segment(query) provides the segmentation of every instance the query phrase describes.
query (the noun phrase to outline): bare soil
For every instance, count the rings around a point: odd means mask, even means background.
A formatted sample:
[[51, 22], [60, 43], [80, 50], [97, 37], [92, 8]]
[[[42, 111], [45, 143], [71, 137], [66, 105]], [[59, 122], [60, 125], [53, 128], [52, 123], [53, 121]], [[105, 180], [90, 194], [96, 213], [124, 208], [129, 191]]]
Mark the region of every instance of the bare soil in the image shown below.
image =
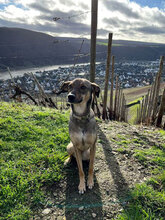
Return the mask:
[[[94, 180], [95, 184], [92, 190], [87, 189], [86, 193], [82, 195], [79, 195], [78, 190], [78, 174], [77, 165], [75, 160], [65, 167], [64, 174], [64, 179], [59, 183], [55, 185], [51, 188], [47, 189], [47, 205], [36, 214], [32, 219], [55, 220], [85, 220], [96, 219], [100, 220], [115, 219], [118, 214], [124, 209], [130, 198], [129, 198], [128, 193], [136, 183], [141, 183], [147, 180], [151, 175], [149, 167], [146, 167], [138, 162], [134, 155], [134, 150], [137, 149], [149, 148], [151, 146], [157, 145], [162, 141], [158, 133], [155, 132], [153, 136], [154, 127], [148, 127], [134, 126], [124, 123], [110, 122], [108, 123], [98, 123], [98, 140], [95, 164], [95, 169]], [[88, 167], [88, 163], [84, 161], [84, 170], [87, 177]], [[124, 151], [120, 152], [119, 149], [125, 141], [127, 148], [125, 145]]]

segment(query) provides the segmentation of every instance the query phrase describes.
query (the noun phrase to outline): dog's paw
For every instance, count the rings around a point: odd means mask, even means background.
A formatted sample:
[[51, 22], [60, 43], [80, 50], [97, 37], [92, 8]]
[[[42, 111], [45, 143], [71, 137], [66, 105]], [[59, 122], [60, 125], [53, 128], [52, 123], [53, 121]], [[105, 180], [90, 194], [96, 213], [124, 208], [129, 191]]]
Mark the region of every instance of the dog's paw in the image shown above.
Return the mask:
[[64, 162], [64, 166], [66, 166], [71, 162], [72, 158], [71, 157], [67, 158]]
[[89, 189], [92, 189], [94, 185], [94, 183], [93, 178], [88, 178], [87, 185]]
[[84, 194], [86, 190], [86, 188], [85, 183], [80, 183], [78, 187], [79, 193], [80, 194]]

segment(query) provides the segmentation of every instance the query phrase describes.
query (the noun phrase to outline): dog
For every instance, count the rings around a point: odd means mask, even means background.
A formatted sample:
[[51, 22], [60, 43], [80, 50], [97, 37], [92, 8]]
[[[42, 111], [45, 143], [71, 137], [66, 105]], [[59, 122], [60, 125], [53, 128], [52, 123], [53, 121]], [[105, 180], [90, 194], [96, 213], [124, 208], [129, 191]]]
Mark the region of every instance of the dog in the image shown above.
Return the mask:
[[89, 167], [87, 185], [89, 189], [92, 189], [94, 185], [93, 177], [94, 161], [96, 149], [97, 132], [96, 131], [96, 122], [94, 117], [94, 113], [91, 107], [93, 96], [99, 97], [100, 87], [96, 84], [89, 81], [85, 79], [77, 78], [76, 80], [64, 82], [58, 94], [65, 92], [68, 92], [68, 101], [71, 106], [71, 111], [69, 125], [69, 132], [71, 141], [67, 147], [67, 151], [70, 157], [69, 157], [68, 161], [70, 161], [73, 155], [75, 157], [77, 162], [79, 173], [79, 184], [78, 189], [80, 194], [83, 194], [86, 190], [85, 177], [83, 169], [82, 160], [89, 160]]

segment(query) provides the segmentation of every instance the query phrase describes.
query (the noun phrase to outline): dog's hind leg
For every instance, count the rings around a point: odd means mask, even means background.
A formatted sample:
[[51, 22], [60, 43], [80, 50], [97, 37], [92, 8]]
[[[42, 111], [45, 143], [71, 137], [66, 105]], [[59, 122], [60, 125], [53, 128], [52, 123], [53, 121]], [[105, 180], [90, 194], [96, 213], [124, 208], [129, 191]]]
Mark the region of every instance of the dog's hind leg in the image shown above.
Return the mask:
[[69, 155], [69, 158], [66, 159], [64, 163], [64, 165], [66, 165], [71, 162], [73, 156], [75, 156], [74, 149], [72, 142], [70, 142], [67, 146], [67, 151]]
[[71, 141], [67, 146], [67, 151], [70, 156], [74, 156], [74, 150], [73, 143]]

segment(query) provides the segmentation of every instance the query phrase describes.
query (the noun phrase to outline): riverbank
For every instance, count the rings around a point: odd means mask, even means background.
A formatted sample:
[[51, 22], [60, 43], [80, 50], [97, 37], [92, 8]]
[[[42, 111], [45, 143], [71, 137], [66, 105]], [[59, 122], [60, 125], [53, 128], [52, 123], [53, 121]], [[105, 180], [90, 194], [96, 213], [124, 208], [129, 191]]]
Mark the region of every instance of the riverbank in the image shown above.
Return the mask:
[[[73, 65], [71, 64], [60, 64], [62, 65], [41, 66], [36, 67], [32, 67], [26, 68], [28, 67], [23, 68], [19, 68], [13, 69], [10, 70], [13, 77], [22, 76], [26, 73], [32, 72], [33, 73], [37, 72], [38, 71], [48, 71], [52, 70], [57, 69], [60, 67], [68, 67]], [[0, 80], [6, 80], [10, 78], [10, 76], [8, 72], [9, 71], [3, 71], [1, 72], [0, 70]]]

